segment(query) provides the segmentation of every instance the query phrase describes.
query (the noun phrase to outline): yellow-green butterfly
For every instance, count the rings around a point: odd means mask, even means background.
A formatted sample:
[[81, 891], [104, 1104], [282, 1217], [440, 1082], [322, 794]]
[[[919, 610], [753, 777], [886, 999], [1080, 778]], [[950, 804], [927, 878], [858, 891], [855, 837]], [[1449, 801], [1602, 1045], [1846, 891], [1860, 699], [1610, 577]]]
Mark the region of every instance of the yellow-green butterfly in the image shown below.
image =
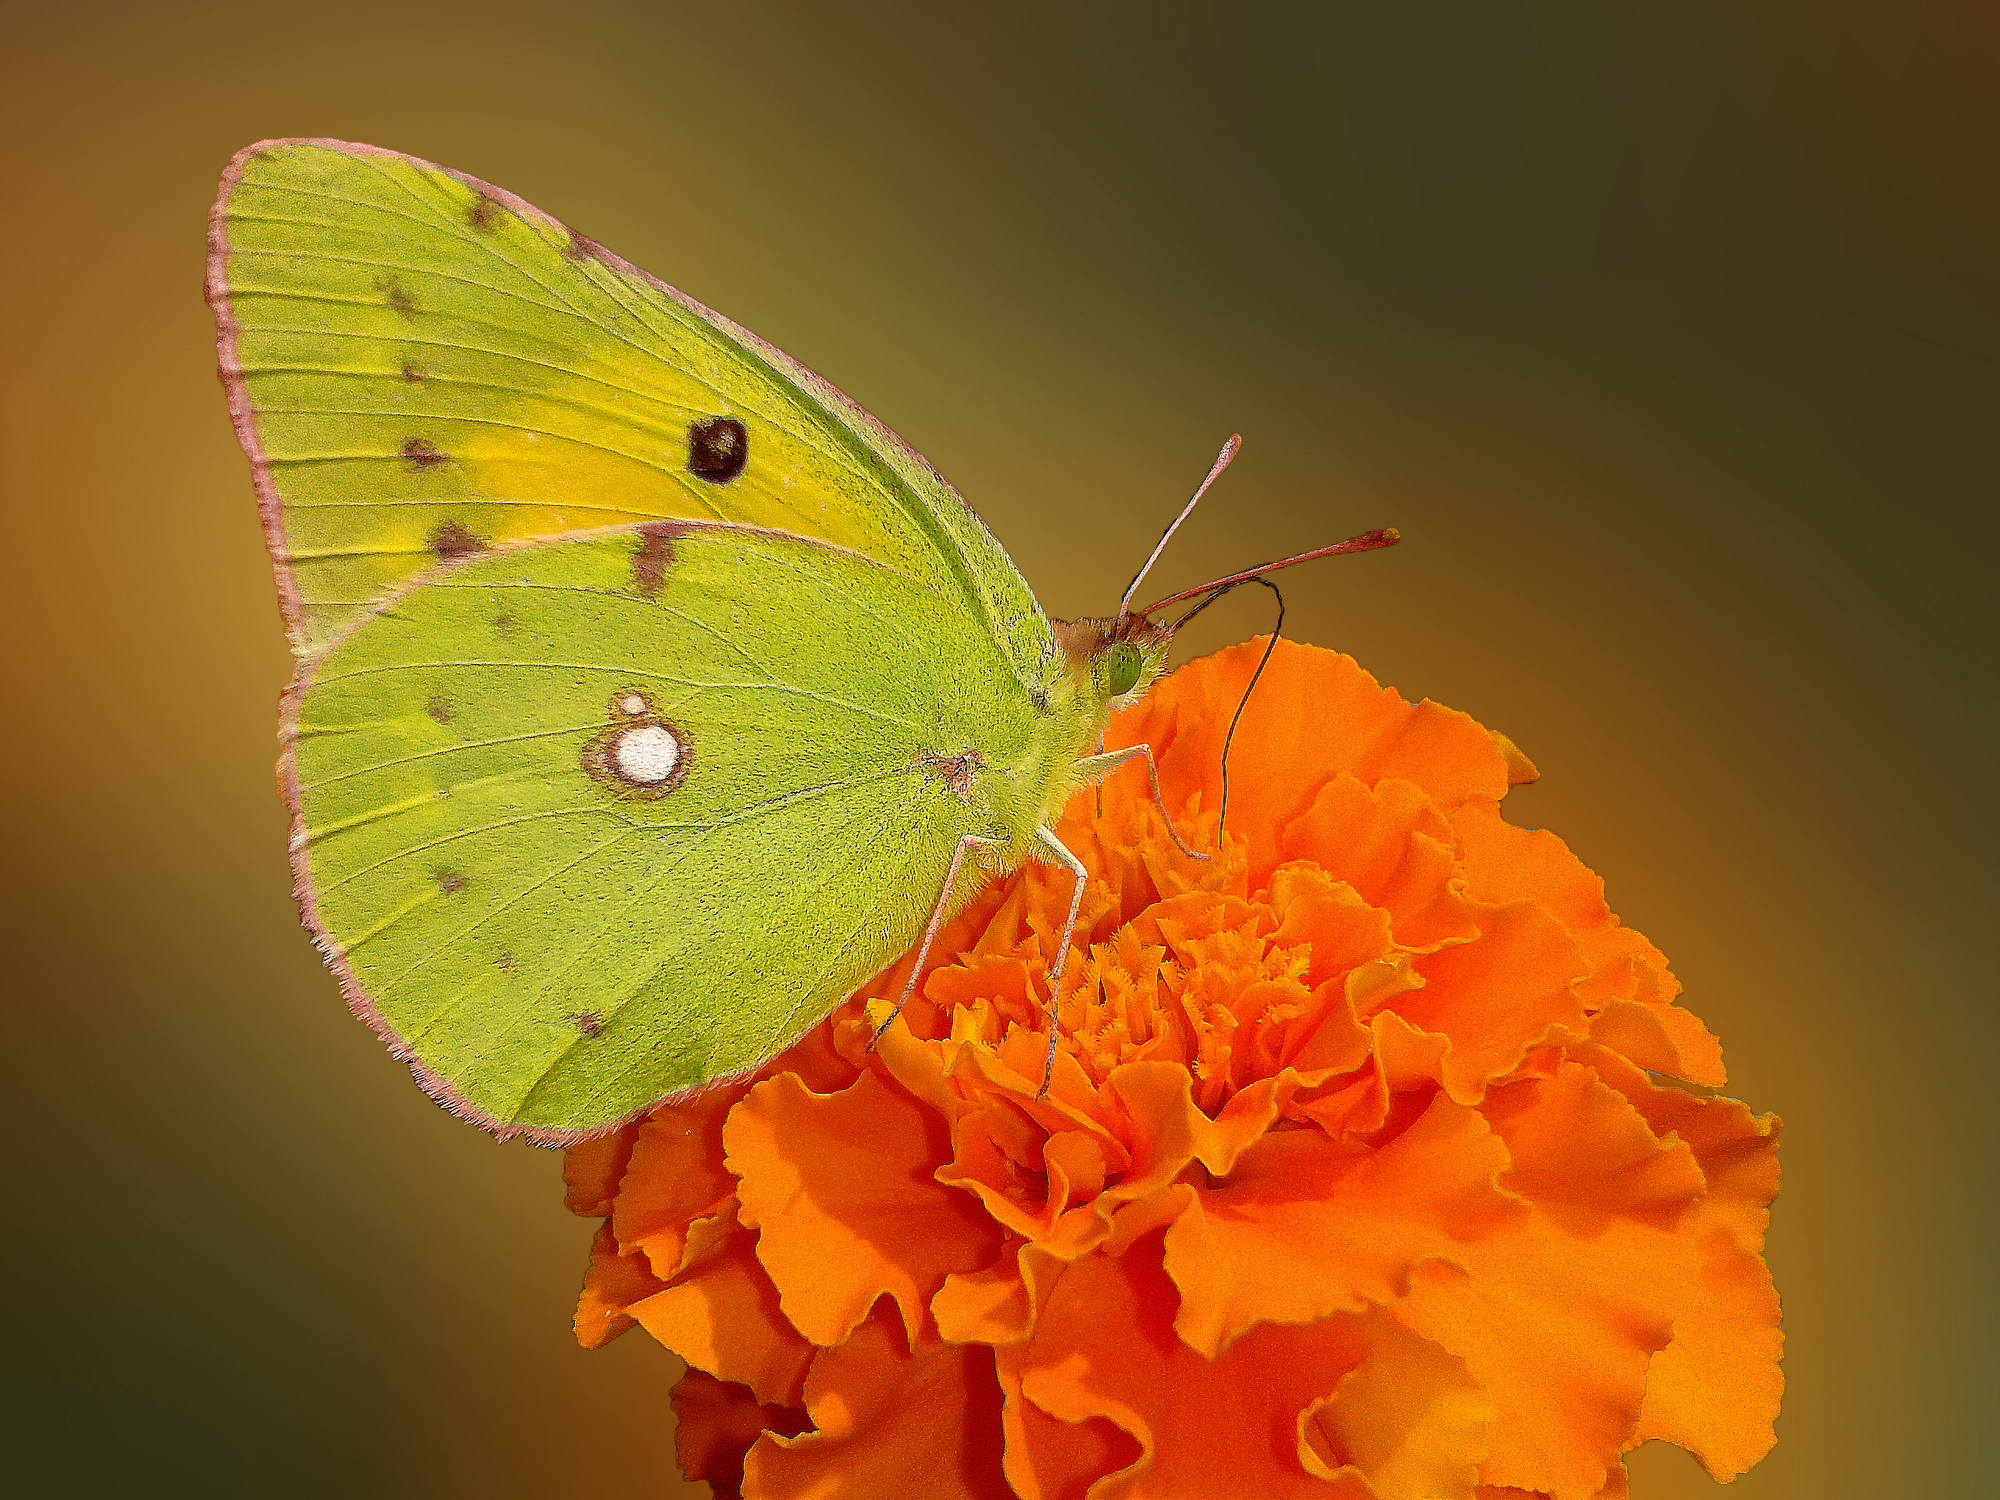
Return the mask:
[[[1146, 616], [1199, 590], [1103, 619], [1053, 623], [977, 516], [932, 468], [840, 393], [781, 353], [510, 194], [432, 164], [365, 145], [296, 139], [252, 145], [229, 165], [211, 219], [208, 288], [235, 428], [249, 457], [298, 669], [282, 705], [280, 781], [293, 814], [291, 852], [303, 917], [353, 1006], [442, 1103], [497, 1133], [559, 1144], [603, 1132], [666, 1098], [758, 1067], [943, 919], [966, 862], [1001, 873], [1033, 856], [1085, 873], [1050, 830], [1072, 791], [1147, 748], [1094, 755], [1111, 709], [1140, 695], [1161, 670], [1172, 628]], [[1384, 546], [1387, 531], [1305, 555]]]

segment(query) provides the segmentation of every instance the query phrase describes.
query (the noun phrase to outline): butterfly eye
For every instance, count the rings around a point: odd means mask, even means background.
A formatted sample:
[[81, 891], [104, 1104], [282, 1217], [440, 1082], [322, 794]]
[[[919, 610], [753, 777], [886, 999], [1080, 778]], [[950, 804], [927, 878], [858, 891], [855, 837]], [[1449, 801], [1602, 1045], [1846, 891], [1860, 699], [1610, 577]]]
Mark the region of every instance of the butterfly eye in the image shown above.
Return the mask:
[[710, 417], [693, 423], [689, 429], [689, 456], [686, 469], [697, 477], [714, 484], [724, 484], [737, 478], [743, 471], [747, 461], [747, 432], [741, 421], [726, 417]]
[[1111, 644], [1102, 657], [1107, 690], [1110, 696], [1118, 696], [1130, 691], [1137, 682], [1143, 670], [1144, 660], [1140, 649], [1127, 640]]

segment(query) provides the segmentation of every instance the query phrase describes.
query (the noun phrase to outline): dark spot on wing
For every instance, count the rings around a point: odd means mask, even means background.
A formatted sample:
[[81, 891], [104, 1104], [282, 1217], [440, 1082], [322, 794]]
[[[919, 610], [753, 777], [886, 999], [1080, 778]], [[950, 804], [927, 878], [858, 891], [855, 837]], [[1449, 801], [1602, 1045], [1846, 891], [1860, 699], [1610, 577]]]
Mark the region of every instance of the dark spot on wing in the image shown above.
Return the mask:
[[440, 694], [432, 697], [427, 704], [426, 713], [434, 721], [441, 725], [450, 723], [455, 717], [455, 708], [449, 699]]
[[747, 433], [743, 423], [733, 418], [719, 416], [701, 419], [689, 427], [689, 457], [686, 467], [689, 472], [710, 483], [721, 484], [732, 481], [742, 473], [747, 462]]
[[427, 378], [424, 372], [408, 360], [401, 365], [401, 378], [407, 383], [419, 383]]
[[511, 972], [515, 964], [514, 956], [511, 951], [504, 951], [495, 958], [495, 965], [503, 972]]
[[648, 600], [655, 598], [667, 571], [675, 560], [673, 540], [689, 528], [684, 524], [672, 522], [655, 522], [641, 526], [639, 533], [640, 539], [633, 558], [633, 587]]
[[452, 561], [484, 550], [486, 544], [459, 521], [450, 520], [442, 523], [431, 533], [428, 544], [431, 551], [442, 561]]
[[515, 616], [510, 612], [505, 612], [495, 617], [493, 624], [495, 632], [503, 638], [511, 638], [518, 628]]
[[468, 220], [472, 227], [482, 232], [491, 233], [497, 226], [502, 209], [498, 201], [482, 192], [474, 198], [468, 210]]
[[427, 471], [438, 467], [447, 462], [447, 456], [441, 452], [429, 440], [414, 437], [404, 440], [399, 451], [401, 456], [419, 471]]
[[588, 1038], [594, 1038], [600, 1035], [604, 1029], [605, 1024], [601, 1015], [596, 1012], [569, 1013], [563, 1019], [582, 1035]]
[[438, 886], [440, 893], [448, 896], [458, 894], [467, 888], [469, 882], [466, 876], [457, 871], [446, 868], [441, 868], [433, 872], [433, 877]]
[[385, 283], [377, 283], [378, 289], [383, 291], [386, 304], [399, 313], [409, 316], [414, 315], [418, 309], [417, 301], [412, 294], [399, 283], [392, 281]]

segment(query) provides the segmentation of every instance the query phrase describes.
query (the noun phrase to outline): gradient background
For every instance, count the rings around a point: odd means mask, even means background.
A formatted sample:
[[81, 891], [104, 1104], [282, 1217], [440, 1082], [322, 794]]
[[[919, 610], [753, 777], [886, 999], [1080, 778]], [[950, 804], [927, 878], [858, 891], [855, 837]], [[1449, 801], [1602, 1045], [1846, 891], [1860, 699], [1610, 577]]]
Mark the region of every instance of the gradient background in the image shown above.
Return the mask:
[[[434, 158], [511, 188], [775, 341], [884, 417], [964, 488], [1055, 613], [1102, 612], [1231, 429], [1247, 450], [1155, 576], [1162, 588], [1387, 523], [1405, 546], [1289, 577], [1290, 629], [1511, 734], [1545, 773], [1508, 803], [1515, 820], [1556, 829], [1607, 879], [1615, 908], [1664, 947], [1730, 1054], [1734, 1093], [1790, 1123], [1772, 1260], [1788, 1305], [1790, 1393], [1775, 1454], [1736, 1486], [1741, 1500], [1981, 1493], [1993, 1419], [1992, 643], [1984, 631], [1994, 544], [1996, 29], [1980, 6], [1935, 0], [1198, 7], [438, 3], [266, 4], [75, 4], [12, 12], [4, 39], [6, 555], [9, 1017], [14, 1329], [11, 1465], [35, 1496], [677, 1496], [666, 1395], [678, 1367], [639, 1335], [584, 1355], [567, 1333], [590, 1226], [562, 1212], [554, 1155], [493, 1143], [432, 1107], [342, 1006], [293, 918], [272, 781], [274, 702], [288, 669], [248, 479], [217, 388], [201, 283], [204, 214], [227, 156], [262, 135], [339, 135]], [[1639, 1500], [1707, 1494], [1693, 1461], [1658, 1444], [1633, 1458]], [[1269, 599], [1252, 590], [1203, 617], [1199, 648], [1267, 627]]]

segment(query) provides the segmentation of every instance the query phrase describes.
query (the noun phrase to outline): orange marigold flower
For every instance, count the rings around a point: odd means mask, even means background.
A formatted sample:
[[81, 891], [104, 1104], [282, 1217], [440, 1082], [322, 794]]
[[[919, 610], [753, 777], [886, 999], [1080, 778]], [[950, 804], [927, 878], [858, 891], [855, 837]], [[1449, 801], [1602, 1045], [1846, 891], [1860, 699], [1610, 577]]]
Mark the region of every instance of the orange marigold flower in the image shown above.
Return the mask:
[[[638, 1323], [690, 1366], [675, 1394], [682, 1468], [726, 1496], [1121, 1497], [1372, 1497], [1377, 1500], [1624, 1496], [1622, 1453], [1652, 1437], [1680, 1443], [1726, 1480], [1767, 1451], [1781, 1388], [1777, 1300], [1759, 1253], [1776, 1178], [1776, 1120], [1706, 1092], [1724, 1081], [1717, 1042], [1682, 1008], [1662, 955], [1608, 910], [1598, 880], [1555, 837], [1506, 824], [1499, 800], [1535, 771], [1510, 743], [1452, 710], [1402, 701], [1342, 655], [1281, 642], [1233, 750], [1227, 853], [1203, 865], [1178, 855], [1135, 767], [1075, 801], [1060, 833], [1092, 872], [1060, 1014], [1060, 1052], [1045, 1098], [1043, 985], [1070, 892], [1067, 873], [1032, 865], [979, 894], [944, 930], [916, 1000], [871, 1054], [865, 1040], [906, 978], [908, 958], [753, 1079], [717, 1087], [568, 1153], [572, 1208], [602, 1217], [577, 1318], [578, 1338], [595, 1346]], [[1261, 648], [1253, 642], [1184, 667], [1113, 725], [1109, 745], [1154, 745], [1169, 813], [1213, 839], [1223, 734]]]

